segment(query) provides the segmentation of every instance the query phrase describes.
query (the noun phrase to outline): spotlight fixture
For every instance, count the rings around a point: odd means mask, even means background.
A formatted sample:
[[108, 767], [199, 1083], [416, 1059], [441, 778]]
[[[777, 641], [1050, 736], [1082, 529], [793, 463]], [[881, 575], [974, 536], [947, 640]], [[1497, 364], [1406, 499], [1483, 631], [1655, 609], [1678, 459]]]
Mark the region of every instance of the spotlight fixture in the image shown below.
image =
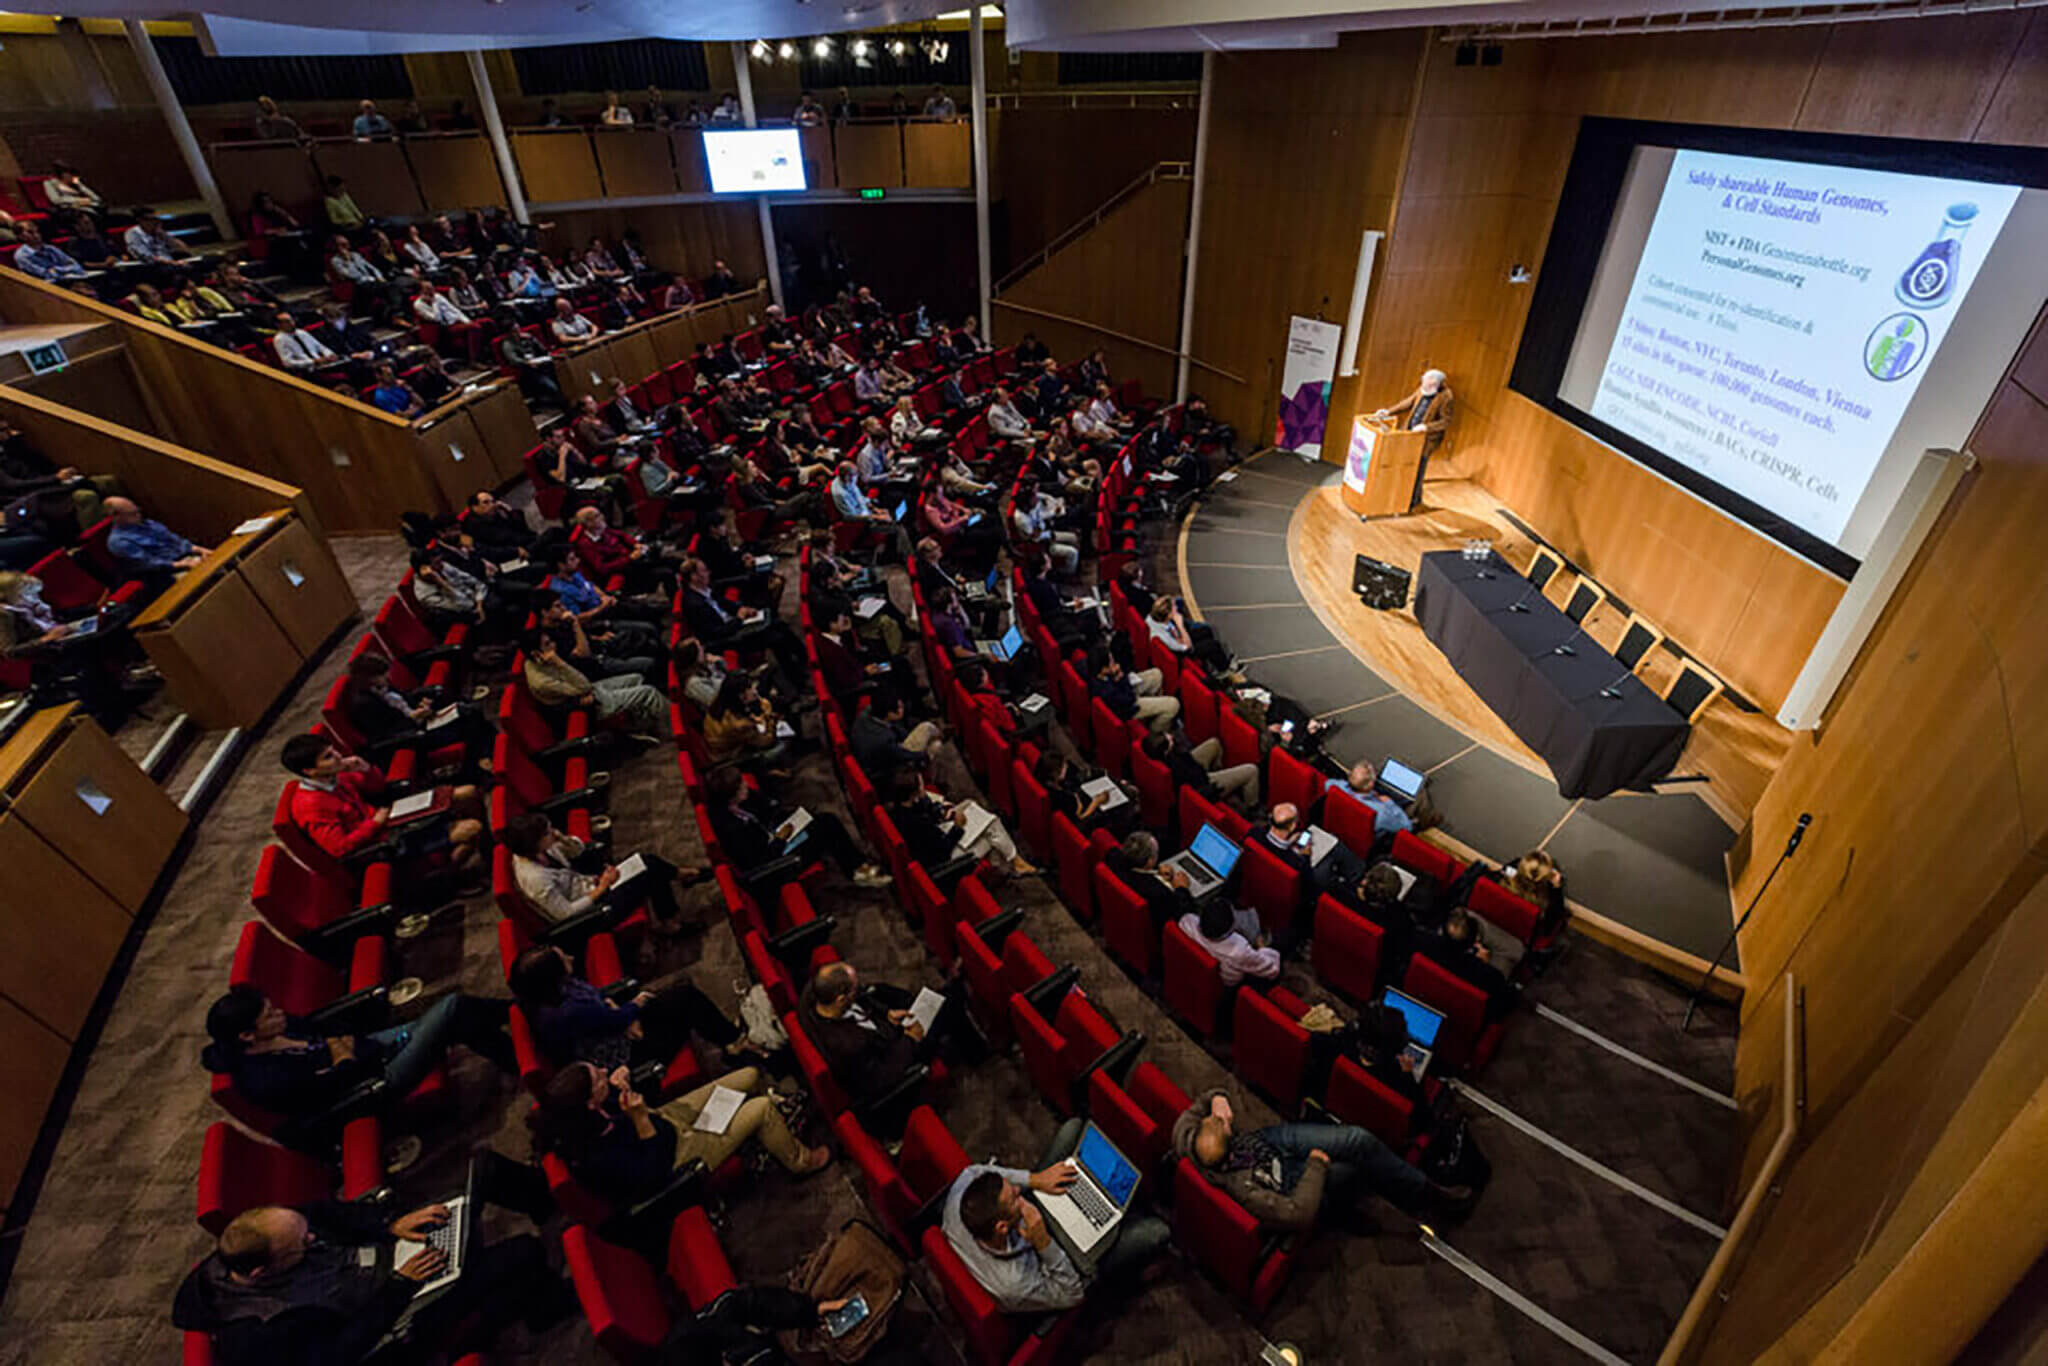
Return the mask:
[[900, 58], [906, 53], [906, 45], [901, 39], [890, 41], [889, 48], [890, 55]]
[[827, 37], [819, 37], [814, 41], [812, 49], [814, 57], [820, 60], [829, 59], [833, 54], [834, 48], [832, 40]]
[[798, 54], [794, 45], [788, 41], [782, 41], [776, 49], [777, 56], [784, 60], [794, 60]]
[[755, 60], [765, 62], [771, 60], [772, 53], [769, 45], [764, 40], [758, 39], [751, 45], [750, 54]]
[[857, 59], [869, 56], [871, 51], [871, 42], [863, 38], [854, 40], [851, 46], [851, 55]]
[[950, 51], [950, 45], [947, 41], [941, 40], [934, 43], [931, 50], [931, 60], [936, 64], [941, 64], [947, 61]]

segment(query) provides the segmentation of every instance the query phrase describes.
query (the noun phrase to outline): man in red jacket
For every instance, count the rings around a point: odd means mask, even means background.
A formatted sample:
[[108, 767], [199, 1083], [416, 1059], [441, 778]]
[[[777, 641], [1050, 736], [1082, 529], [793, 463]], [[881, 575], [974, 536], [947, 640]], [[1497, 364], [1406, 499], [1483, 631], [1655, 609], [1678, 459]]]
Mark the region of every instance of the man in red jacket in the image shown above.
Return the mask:
[[570, 539], [570, 545], [576, 549], [593, 581], [606, 584], [615, 575], [621, 576], [627, 593], [643, 593], [658, 588], [665, 592], [673, 591], [674, 573], [662, 562], [658, 549], [643, 542], [624, 529], [611, 527], [603, 512], [593, 506], [585, 506], [575, 513], [576, 527]]
[[[303, 734], [288, 739], [280, 754], [282, 765], [300, 780], [290, 807], [291, 820], [320, 848], [339, 862], [385, 839], [389, 833], [390, 806], [373, 804], [386, 785], [382, 774], [360, 757], [346, 756], [319, 735]], [[397, 853], [409, 856], [447, 850], [452, 866], [469, 871], [482, 866], [477, 846], [483, 832], [476, 788], [464, 785], [451, 789], [448, 809], [441, 818], [422, 820], [405, 828]]]

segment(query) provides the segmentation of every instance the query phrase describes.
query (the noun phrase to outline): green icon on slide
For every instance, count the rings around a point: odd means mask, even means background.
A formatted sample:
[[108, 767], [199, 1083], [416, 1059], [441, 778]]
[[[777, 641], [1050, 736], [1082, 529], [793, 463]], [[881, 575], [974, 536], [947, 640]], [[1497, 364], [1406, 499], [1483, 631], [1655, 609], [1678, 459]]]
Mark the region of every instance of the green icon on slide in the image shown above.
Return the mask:
[[1931, 347], [1931, 338], [1925, 321], [1915, 314], [1900, 312], [1884, 319], [1868, 336], [1864, 350], [1864, 363], [1867, 371], [1875, 379], [1888, 382], [1904, 378], [1917, 368]]

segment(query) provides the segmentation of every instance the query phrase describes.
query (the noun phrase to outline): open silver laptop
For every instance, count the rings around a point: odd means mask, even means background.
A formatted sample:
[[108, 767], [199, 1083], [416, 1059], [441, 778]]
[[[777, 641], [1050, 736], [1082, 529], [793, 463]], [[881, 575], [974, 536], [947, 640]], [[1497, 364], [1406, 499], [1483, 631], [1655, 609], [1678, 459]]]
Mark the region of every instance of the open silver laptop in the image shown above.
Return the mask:
[[1074, 1183], [1064, 1192], [1030, 1192], [1030, 1196], [1044, 1212], [1049, 1229], [1080, 1267], [1091, 1269], [1106, 1238], [1119, 1226], [1139, 1184], [1140, 1171], [1092, 1121], [1086, 1125], [1073, 1156], [1067, 1161], [1077, 1174]]
[[984, 638], [975, 641], [977, 651], [1002, 661], [1012, 660], [1023, 645], [1024, 640], [1020, 627], [1013, 623], [1000, 640]]
[[450, 1217], [439, 1227], [430, 1231], [424, 1243], [403, 1242], [395, 1249], [393, 1271], [400, 1270], [413, 1259], [429, 1250], [437, 1249], [447, 1253], [447, 1263], [442, 1272], [419, 1286], [397, 1324], [401, 1329], [421, 1306], [460, 1278], [466, 1266], [467, 1255], [475, 1239], [479, 1206], [476, 1189], [476, 1164], [473, 1159], [469, 1165], [463, 1194], [445, 1202]]
[[1241, 846], [1212, 824], [1205, 823], [1188, 849], [1162, 862], [1162, 868], [1184, 871], [1190, 882], [1190, 893], [1199, 899], [1220, 890], [1232, 874], [1242, 851]]

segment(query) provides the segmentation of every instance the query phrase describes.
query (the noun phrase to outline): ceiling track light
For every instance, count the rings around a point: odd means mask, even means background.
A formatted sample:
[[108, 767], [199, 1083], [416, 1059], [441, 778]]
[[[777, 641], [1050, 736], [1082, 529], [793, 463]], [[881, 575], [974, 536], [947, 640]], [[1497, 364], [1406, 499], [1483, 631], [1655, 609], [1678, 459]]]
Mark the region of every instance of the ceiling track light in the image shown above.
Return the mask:
[[777, 56], [784, 60], [794, 60], [797, 55], [797, 50], [791, 42], [785, 40], [779, 44], [776, 50]]
[[821, 61], [830, 59], [834, 53], [834, 43], [829, 37], [818, 37], [812, 45], [812, 52], [814, 57]]
[[770, 47], [764, 40], [756, 39], [751, 47], [750, 54], [755, 60], [765, 62], [771, 60], [772, 54]]

